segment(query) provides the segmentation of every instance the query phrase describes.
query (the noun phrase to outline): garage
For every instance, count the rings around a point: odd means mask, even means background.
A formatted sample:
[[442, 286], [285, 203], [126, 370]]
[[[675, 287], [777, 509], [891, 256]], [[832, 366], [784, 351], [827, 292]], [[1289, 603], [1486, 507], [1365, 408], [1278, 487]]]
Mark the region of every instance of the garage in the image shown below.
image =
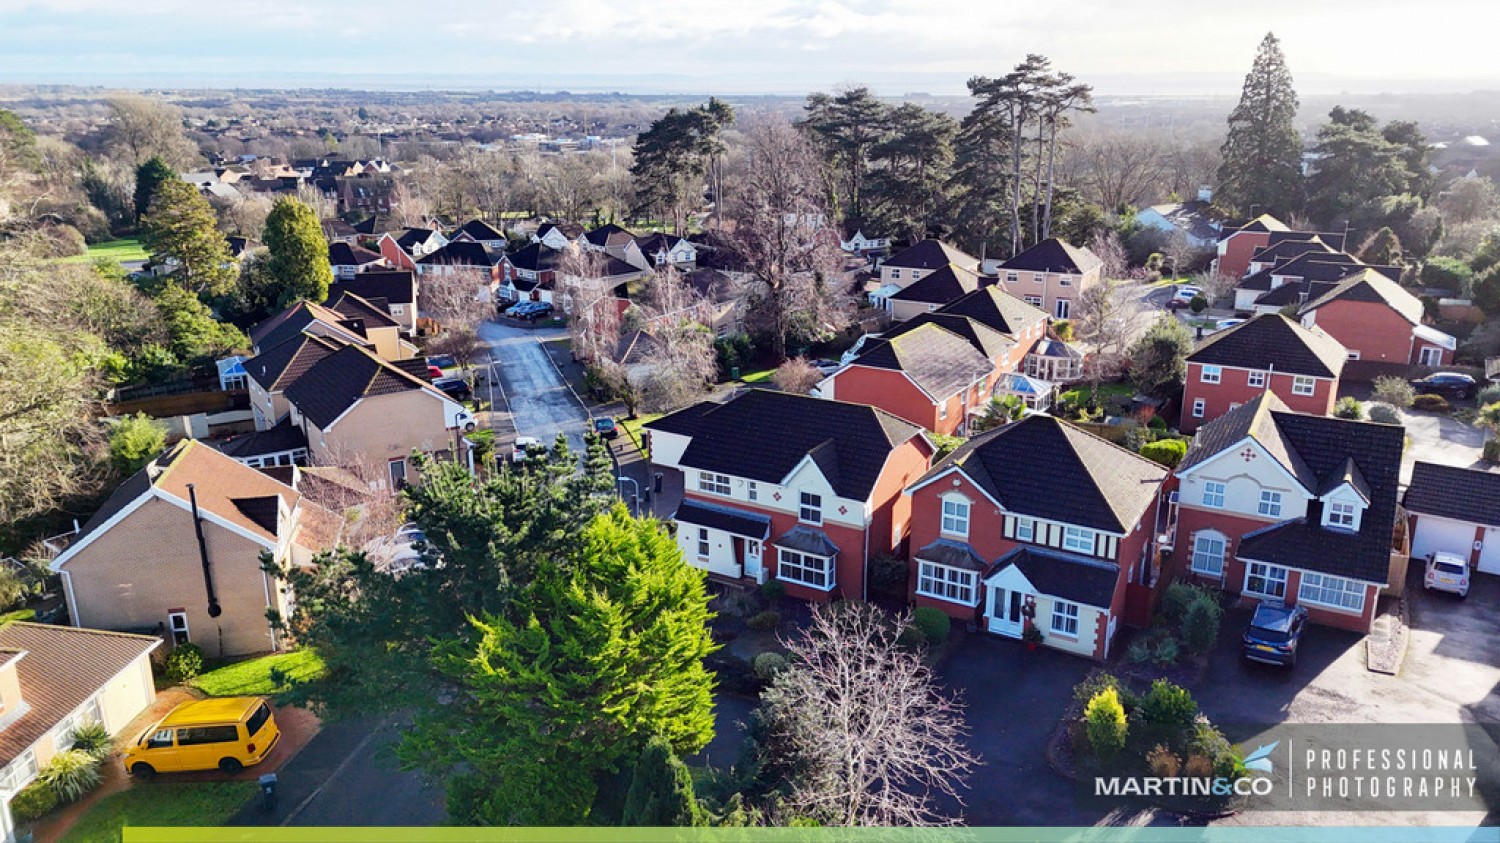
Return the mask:
[[1402, 502], [1412, 520], [1412, 559], [1426, 559], [1429, 554], [1440, 551], [1450, 552], [1474, 563], [1480, 572], [1500, 576], [1500, 473], [1417, 461], [1414, 465], [1411, 479]]
[[[1475, 534], [1474, 524], [1434, 516], [1418, 514], [1416, 518], [1416, 526], [1413, 532], [1411, 558], [1425, 560], [1434, 552], [1450, 552], [1468, 560]], [[1496, 550], [1497, 564], [1500, 564], [1500, 550]], [[1498, 545], [1500, 545], [1500, 536], [1496, 536]]]
[[1480, 553], [1477, 566], [1479, 571], [1491, 574], [1500, 575], [1500, 528], [1490, 527], [1485, 530], [1482, 549]]

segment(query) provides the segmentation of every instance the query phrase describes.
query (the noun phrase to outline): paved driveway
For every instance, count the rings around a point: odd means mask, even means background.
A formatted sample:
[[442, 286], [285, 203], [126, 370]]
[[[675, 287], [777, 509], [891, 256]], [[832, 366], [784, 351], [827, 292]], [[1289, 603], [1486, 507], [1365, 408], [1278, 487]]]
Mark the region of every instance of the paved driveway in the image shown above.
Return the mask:
[[1482, 430], [1444, 415], [1407, 410], [1402, 412], [1409, 442], [1403, 457], [1401, 480], [1402, 484], [1409, 483], [1413, 464], [1419, 461], [1469, 468], [1492, 469], [1491, 465], [1480, 460], [1485, 435]]
[[571, 447], [580, 452], [584, 449], [584, 437], [590, 423], [588, 412], [573, 393], [540, 344], [542, 340], [558, 338], [566, 333], [561, 329], [529, 329], [496, 322], [484, 322], [479, 329], [479, 335], [489, 347], [513, 416], [514, 426], [518, 435], [535, 437], [548, 446], [559, 432], [566, 433]]

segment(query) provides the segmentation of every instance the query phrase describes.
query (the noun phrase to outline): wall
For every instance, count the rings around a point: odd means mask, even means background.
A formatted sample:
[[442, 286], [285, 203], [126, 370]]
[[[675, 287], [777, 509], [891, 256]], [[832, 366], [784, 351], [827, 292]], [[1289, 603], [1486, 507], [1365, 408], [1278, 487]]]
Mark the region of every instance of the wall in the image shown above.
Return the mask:
[[[1198, 427], [1224, 415], [1236, 404], [1246, 404], [1266, 389], [1248, 385], [1249, 370], [1226, 366], [1221, 367], [1220, 383], [1214, 384], [1202, 382], [1202, 364], [1190, 362], [1184, 391], [1180, 429], [1185, 433], [1196, 431]], [[1317, 415], [1328, 415], [1332, 412], [1337, 395], [1337, 379], [1314, 378], [1314, 393], [1309, 396], [1293, 394], [1294, 375], [1276, 372], [1268, 375], [1267, 380], [1270, 389], [1293, 411]], [[1205, 399], [1205, 414], [1201, 417], [1193, 416], [1193, 407], [1196, 399]]]
[[963, 422], [963, 412], [954, 412], [955, 403], [950, 403], [948, 418], [939, 420], [937, 405], [902, 372], [851, 364], [830, 381], [831, 389], [825, 389], [828, 398], [876, 406], [928, 430], [950, 434]]
[[1219, 242], [1219, 256], [1216, 262], [1216, 270], [1219, 275], [1237, 280], [1242, 279], [1248, 269], [1251, 256], [1269, 243], [1269, 232], [1237, 232]]
[[[1412, 325], [1394, 309], [1382, 303], [1340, 300], [1329, 303], [1307, 314], [1303, 321], [1304, 326], [1315, 324], [1352, 351], [1358, 351], [1360, 361], [1375, 361], [1401, 363], [1416, 363], [1418, 354], [1413, 346]], [[1444, 362], [1451, 361], [1452, 352], [1446, 352]]]
[[113, 733], [118, 733], [138, 714], [152, 703], [155, 697], [155, 689], [149, 653], [142, 655], [116, 677], [101, 691], [100, 702], [104, 724]]
[[[377, 469], [391, 460], [410, 457], [413, 451], [431, 452], [451, 450], [455, 447], [454, 437], [444, 428], [444, 400], [426, 391], [413, 389], [404, 392], [368, 397], [362, 400], [322, 436], [308, 423], [309, 447], [315, 461], [346, 462], [351, 455], [358, 455]], [[408, 461], [408, 479], [415, 479], [416, 471]]]

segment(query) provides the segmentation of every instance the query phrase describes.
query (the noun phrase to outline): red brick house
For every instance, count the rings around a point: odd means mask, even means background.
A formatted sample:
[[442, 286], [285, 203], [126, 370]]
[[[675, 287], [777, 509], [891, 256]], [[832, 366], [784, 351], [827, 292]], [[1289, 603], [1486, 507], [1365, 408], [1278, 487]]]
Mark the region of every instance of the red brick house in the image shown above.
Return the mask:
[[1450, 365], [1456, 348], [1456, 338], [1423, 324], [1424, 306], [1418, 298], [1382, 273], [1367, 267], [1345, 278], [1331, 290], [1302, 308], [1299, 314], [1303, 327], [1319, 327], [1345, 346], [1351, 359], [1430, 366]]
[[674, 516], [677, 540], [688, 562], [724, 579], [760, 583], [773, 579], [783, 582], [789, 594], [807, 600], [866, 599], [869, 562], [873, 557], [896, 552], [906, 539], [910, 522], [910, 502], [901, 491], [926, 471], [935, 450], [920, 428], [874, 407], [754, 389], [722, 404], [702, 402], [646, 424], [653, 470], [681, 471], [685, 495]]
[[1175, 474], [1179, 482], [1173, 545], [1174, 560], [1186, 578], [1218, 586], [1249, 604], [1266, 601], [1305, 605], [1312, 621], [1367, 632], [1381, 592], [1389, 583], [1394, 562], [1404, 571], [1406, 525], [1398, 525], [1397, 491], [1405, 428], [1291, 412], [1273, 393], [1265, 394], [1202, 428]]
[[1217, 256], [1212, 263], [1212, 271], [1221, 276], [1236, 279], [1244, 277], [1248, 270], [1251, 256], [1268, 245], [1271, 233], [1290, 231], [1287, 226], [1268, 214], [1263, 214], [1250, 222], [1225, 234], [1217, 244]]
[[1180, 429], [1187, 433], [1266, 392], [1273, 392], [1293, 410], [1318, 415], [1331, 414], [1337, 395], [1340, 374], [1348, 357], [1343, 345], [1318, 328], [1306, 328], [1279, 314], [1265, 314], [1205, 339], [1188, 358]]
[[915, 605], [932, 607], [1004, 637], [1019, 637], [1027, 626], [1037, 625], [1049, 646], [1098, 659], [1106, 658], [1119, 623], [1127, 616], [1149, 618], [1156, 520], [1166, 468], [1051, 416], [1034, 415], [972, 438], [907, 489], [912, 509], [910, 594]]

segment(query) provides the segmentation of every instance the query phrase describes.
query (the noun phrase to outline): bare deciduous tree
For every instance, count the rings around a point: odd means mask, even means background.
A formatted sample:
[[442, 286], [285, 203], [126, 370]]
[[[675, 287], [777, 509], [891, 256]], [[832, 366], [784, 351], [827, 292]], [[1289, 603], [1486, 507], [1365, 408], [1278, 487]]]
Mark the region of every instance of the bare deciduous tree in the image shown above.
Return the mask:
[[111, 121], [108, 133], [111, 141], [118, 146], [131, 166], [137, 166], [155, 155], [160, 156], [180, 172], [203, 164], [203, 157], [184, 132], [182, 111], [177, 107], [161, 101], [139, 96], [119, 96], [107, 100]]
[[388, 484], [387, 468], [383, 463], [377, 467], [365, 456], [335, 445], [322, 462], [303, 470], [303, 480], [298, 489], [311, 501], [340, 517], [343, 521], [342, 542], [352, 548], [363, 548], [375, 540], [393, 535], [405, 520], [404, 504], [401, 496], [393, 493]]
[[1114, 278], [1105, 278], [1086, 288], [1080, 296], [1074, 324], [1076, 337], [1085, 348], [1085, 377], [1089, 380], [1096, 400], [1098, 388], [1102, 382], [1118, 375], [1131, 345], [1137, 335], [1151, 324], [1140, 298], [1141, 289], [1138, 285]]
[[1112, 212], [1123, 206], [1139, 206], [1161, 198], [1163, 194], [1162, 185], [1167, 175], [1166, 146], [1152, 134], [1138, 131], [1097, 131], [1079, 138], [1070, 156], [1070, 174], [1075, 185], [1082, 189], [1089, 200]]
[[803, 357], [792, 357], [781, 363], [772, 375], [771, 381], [780, 391], [796, 394], [805, 395], [825, 377], [813, 364]]
[[774, 766], [791, 771], [789, 807], [799, 814], [836, 826], [911, 826], [955, 824], [959, 818], [941, 815], [937, 801], [944, 798], [962, 802], [959, 793], [978, 758], [965, 746], [966, 727], [961, 703], [942, 694], [920, 654], [896, 644], [910, 616], [895, 619], [869, 604], [849, 602], [814, 609], [809, 625], [796, 637], [783, 642], [792, 661], [763, 694], [761, 716], [768, 727], [769, 741], [761, 750], [770, 754]]

